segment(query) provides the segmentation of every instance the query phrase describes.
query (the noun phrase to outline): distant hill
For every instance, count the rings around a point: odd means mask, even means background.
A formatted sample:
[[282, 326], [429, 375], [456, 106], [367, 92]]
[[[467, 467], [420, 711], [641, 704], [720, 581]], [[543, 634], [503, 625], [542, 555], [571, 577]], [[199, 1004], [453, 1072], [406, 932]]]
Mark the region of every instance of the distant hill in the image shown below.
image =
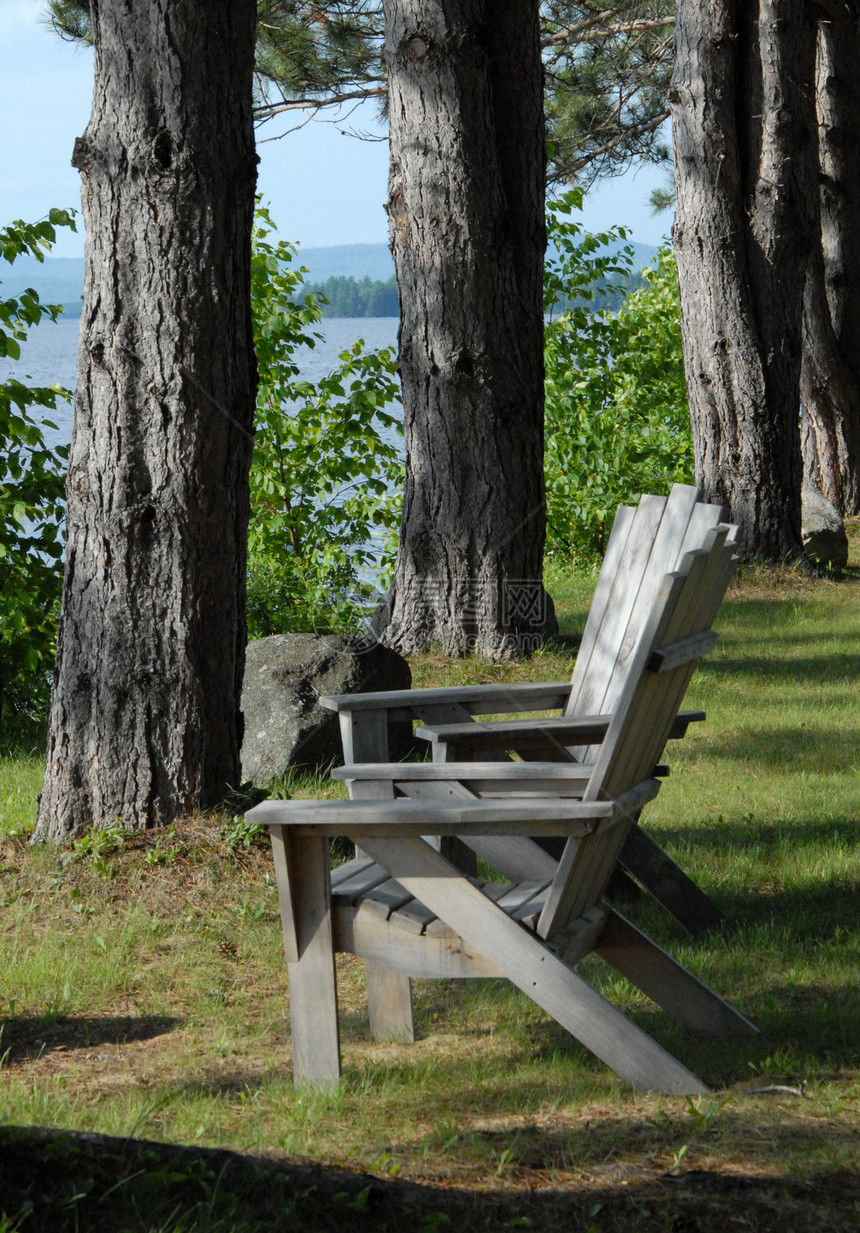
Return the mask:
[[40, 263], [33, 256], [21, 255], [11, 267], [5, 263], [0, 264], [0, 279], [4, 296], [15, 296], [28, 287], [34, 288], [43, 303], [63, 304], [66, 316], [80, 317], [84, 280], [84, 258], [55, 258], [47, 257]]
[[[308, 267], [309, 273], [306, 282], [318, 284], [334, 277], [353, 278], [358, 282], [366, 277], [373, 281], [387, 282], [395, 274], [393, 258], [386, 244], [359, 244], [339, 246], [310, 248], [299, 246], [298, 259], [300, 264]], [[629, 244], [634, 252], [633, 268], [637, 270], [649, 264], [654, 260], [657, 250], [652, 246], [628, 241], [612, 246], [613, 250]]]
[[630, 247], [633, 251], [633, 270], [637, 271], [652, 264], [656, 257], [658, 249], [654, 246], [648, 245], [627, 240], [617, 242], [608, 246], [605, 250], [601, 249], [600, 254], [616, 252], [625, 247]]
[[[15, 295], [27, 287], [34, 287], [43, 303], [62, 303], [68, 317], [80, 316], [84, 279], [84, 258], [46, 258], [41, 264], [34, 257], [22, 256], [11, 267], [0, 262], [0, 279], [4, 296]], [[356, 244], [327, 247], [299, 247], [298, 262], [310, 271], [305, 277], [306, 284], [319, 286], [333, 279], [353, 279], [357, 284], [369, 279], [371, 283], [388, 284], [394, 275], [394, 263], [386, 244]], [[657, 250], [651, 246], [634, 243], [634, 270], [648, 264], [654, 259]], [[392, 312], [390, 305], [385, 312]]]
[[[34, 257], [22, 256], [10, 267], [0, 262], [0, 280], [5, 295], [15, 295], [28, 287], [34, 287], [43, 303], [62, 303], [67, 316], [79, 316], [84, 282], [84, 258], [46, 258], [41, 264]], [[309, 270], [305, 278], [307, 284], [322, 284], [333, 278], [350, 278], [359, 283], [366, 278], [374, 282], [388, 283], [394, 275], [394, 263], [386, 244], [358, 244], [341, 246], [299, 248], [297, 262]]]
[[366, 277], [373, 281], [387, 282], [395, 274], [393, 258], [386, 244], [356, 244], [328, 247], [298, 247], [298, 263], [308, 268], [307, 282], [318, 284], [334, 277], [352, 278], [359, 282]]

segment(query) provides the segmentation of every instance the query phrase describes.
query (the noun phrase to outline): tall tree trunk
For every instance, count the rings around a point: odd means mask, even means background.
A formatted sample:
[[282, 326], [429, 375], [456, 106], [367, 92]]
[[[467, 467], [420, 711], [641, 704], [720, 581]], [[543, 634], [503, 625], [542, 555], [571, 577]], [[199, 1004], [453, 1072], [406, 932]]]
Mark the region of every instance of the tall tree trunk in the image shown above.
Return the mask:
[[746, 557], [774, 561], [801, 556], [800, 499], [802, 472], [798, 420], [803, 284], [812, 235], [814, 30], [803, 0], [679, 0], [676, 30], [676, 64], [671, 93], [678, 191], [674, 237], [679, 271], [686, 370], [696, 457], [696, 478], [711, 501], [723, 502], [740, 528], [740, 548]]
[[244, 579], [255, 374], [250, 318], [250, 251], [255, 165], [251, 111], [255, 0], [94, 0], [95, 82], [91, 120], [75, 147], [87, 228], [86, 281], [67, 497], [67, 555], [44, 788], [40, 803], [36, 837], [65, 838], [88, 819], [101, 825], [120, 818], [129, 829], [162, 823], [217, 800], [239, 778], [240, 689], [244, 652]]
[[820, 241], [812, 255], [806, 290], [801, 388], [803, 398], [802, 441], [805, 474], [845, 515], [860, 512], [860, 276], [860, 65], [860, 19], [855, 11], [842, 3], [833, 3], [819, 26], [816, 77], [816, 96], [818, 121]]
[[545, 245], [543, 100], [537, 0], [385, 0], [391, 155], [388, 212], [401, 304], [400, 362], [405, 420], [407, 475], [400, 548], [392, 591], [376, 615], [375, 626], [383, 641], [406, 653], [436, 646], [453, 655], [472, 651], [504, 658], [535, 646], [556, 621], [541, 581], [544, 535], [542, 258]]

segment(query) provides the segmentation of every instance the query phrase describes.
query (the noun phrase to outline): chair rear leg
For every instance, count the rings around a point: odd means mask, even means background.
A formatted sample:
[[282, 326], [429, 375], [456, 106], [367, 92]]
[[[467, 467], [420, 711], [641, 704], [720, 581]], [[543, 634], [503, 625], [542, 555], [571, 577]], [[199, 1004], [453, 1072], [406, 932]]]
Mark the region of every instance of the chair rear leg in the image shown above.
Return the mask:
[[602, 933], [595, 946], [595, 952], [647, 995], [687, 1029], [706, 1035], [726, 1036], [758, 1034], [758, 1029], [738, 1011], [702, 982], [616, 911], [610, 910]]
[[724, 932], [731, 928], [731, 921], [722, 910], [659, 846], [640, 826], [634, 824], [630, 829], [619, 860], [685, 929], [695, 936], [709, 930]]
[[[366, 960], [366, 980], [371, 1037], [379, 1041], [396, 1038], [410, 1043], [414, 1041], [414, 1026], [410, 978], [376, 961]], [[351, 799], [372, 799], [393, 800], [395, 795], [393, 783], [365, 782], [357, 781], [350, 786]], [[355, 854], [364, 855], [358, 845]]]
[[408, 1043], [414, 1042], [414, 1022], [410, 977], [370, 959], [365, 962], [371, 1037], [378, 1041], [393, 1039]]

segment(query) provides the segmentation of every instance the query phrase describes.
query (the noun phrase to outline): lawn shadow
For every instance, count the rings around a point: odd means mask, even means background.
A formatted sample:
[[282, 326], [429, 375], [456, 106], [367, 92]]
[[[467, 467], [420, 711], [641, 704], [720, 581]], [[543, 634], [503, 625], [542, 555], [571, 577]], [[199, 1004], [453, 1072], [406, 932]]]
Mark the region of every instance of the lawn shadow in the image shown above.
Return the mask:
[[27, 1017], [10, 1017], [0, 1021], [0, 1065], [12, 1065], [54, 1052], [67, 1052], [96, 1046], [126, 1044], [155, 1038], [173, 1030], [182, 1021], [178, 1018], [158, 1015], [134, 1016], [108, 1016], [92, 1017], [43, 1015]]
[[804, 845], [817, 844], [828, 839], [852, 848], [858, 843], [858, 820], [854, 818], [784, 822], [777, 818], [772, 821], [754, 820], [735, 823], [721, 821], [715, 825], [692, 825], [664, 826], [652, 829], [645, 825], [642, 829], [651, 834], [663, 846], [670, 844], [678, 845], [685, 851], [696, 853], [706, 850], [715, 855], [749, 847], [750, 843], [777, 845], [788, 841]]
[[771, 768], [783, 766], [795, 771], [801, 758], [815, 757], [815, 764], [810, 768], [821, 774], [846, 770], [856, 765], [860, 743], [860, 727], [843, 726], [837, 732], [830, 729], [818, 729], [808, 724], [801, 726], [763, 729], [711, 736], [707, 756], [716, 762], [725, 763], [737, 762], [745, 766], [752, 764]]
[[[6, 1169], [2, 1194], [4, 1212], [25, 1218], [29, 1233], [63, 1233], [67, 1230], [164, 1227], [238, 1233], [272, 1229], [337, 1230], [341, 1233], [365, 1233], [373, 1229], [397, 1229], [399, 1233], [422, 1233], [448, 1226], [469, 1233], [527, 1227], [549, 1233], [592, 1228], [608, 1233], [658, 1228], [695, 1233], [720, 1233], [735, 1226], [740, 1210], [743, 1227], [762, 1233], [804, 1233], [853, 1228], [860, 1191], [857, 1175], [835, 1167], [804, 1179], [779, 1167], [763, 1177], [753, 1161], [749, 1169], [672, 1168], [671, 1152], [632, 1161], [613, 1159], [621, 1143], [642, 1137], [643, 1123], [632, 1119], [607, 1125], [587, 1123], [582, 1137], [551, 1133], [495, 1135], [492, 1143], [474, 1145], [465, 1137], [452, 1145], [451, 1163], [477, 1146], [504, 1163], [505, 1181], [496, 1186], [451, 1185], [436, 1165], [437, 1186], [224, 1150], [37, 1127], [0, 1126], [0, 1149]], [[608, 1159], [589, 1178], [552, 1186], [553, 1165], [591, 1156], [595, 1135]], [[676, 1147], [697, 1127], [679, 1124], [657, 1129], [656, 1138]]]
[[[841, 876], [825, 876], [822, 871], [822, 845], [833, 854], [837, 863], [858, 849], [857, 819], [845, 818], [834, 821], [774, 822], [722, 823], [716, 826], [679, 826], [654, 830], [653, 837], [688, 872], [693, 864], [708, 870], [708, 878], [699, 879], [703, 890], [716, 901], [730, 920], [725, 939], [731, 944], [734, 933], [768, 927], [782, 938], [794, 939], [800, 953], [807, 953], [810, 947], [847, 932], [860, 933], [860, 884], [850, 868]], [[740, 851], [749, 855], [751, 848], [761, 849], [762, 862], [758, 877], [746, 885], [719, 881], [724, 868], [732, 876]], [[804, 878], [801, 859], [786, 877], [770, 867], [767, 852], [787, 849], [810, 853], [808, 877]], [[622, 887], [619, 904], [648, 904], [649, 924], [658, 911], [648, 892]], [[669, 917], [659, 911], [675, 940], [688, 936], [681, 926], [669, 922]], [[700, 940], [706, 941], [709, 935], [703, 932]]]
[[[840, 651], [832, 654], [775, 656], [747, 654], [733, 655], [727, 654], [700, 661], [698, 671], [705, 677], [710, 674], [726, 677], [770, 677], [791, 678], [797, 685], [812, 682], [817, 684], [829, 680], [838, 682], [847, 678], [856, 679], [860, 671], [860, 654]], [[731, 648], [750, 645], [749, 640], [738, 640]], [[777, 635], [771, 640], [777, 644], [785, 644]], [[759, 647], [763, 640], [757, 637], [754, 644]], [[798, 640], [791, 638], [792, 646]]]

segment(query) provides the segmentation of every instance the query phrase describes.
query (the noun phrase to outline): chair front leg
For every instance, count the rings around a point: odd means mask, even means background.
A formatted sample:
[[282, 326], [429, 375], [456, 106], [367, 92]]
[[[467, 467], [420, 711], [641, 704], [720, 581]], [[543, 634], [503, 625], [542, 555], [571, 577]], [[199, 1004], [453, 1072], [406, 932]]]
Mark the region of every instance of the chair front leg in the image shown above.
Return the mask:
[[336, 980], [332, 927], [328, 842], [323, 836], [300, 837], [285, 827], [271, 827], [279, 901], [287, 955], [294, 1075], [295, 1084], [335, 1085], [341, 1075]]

